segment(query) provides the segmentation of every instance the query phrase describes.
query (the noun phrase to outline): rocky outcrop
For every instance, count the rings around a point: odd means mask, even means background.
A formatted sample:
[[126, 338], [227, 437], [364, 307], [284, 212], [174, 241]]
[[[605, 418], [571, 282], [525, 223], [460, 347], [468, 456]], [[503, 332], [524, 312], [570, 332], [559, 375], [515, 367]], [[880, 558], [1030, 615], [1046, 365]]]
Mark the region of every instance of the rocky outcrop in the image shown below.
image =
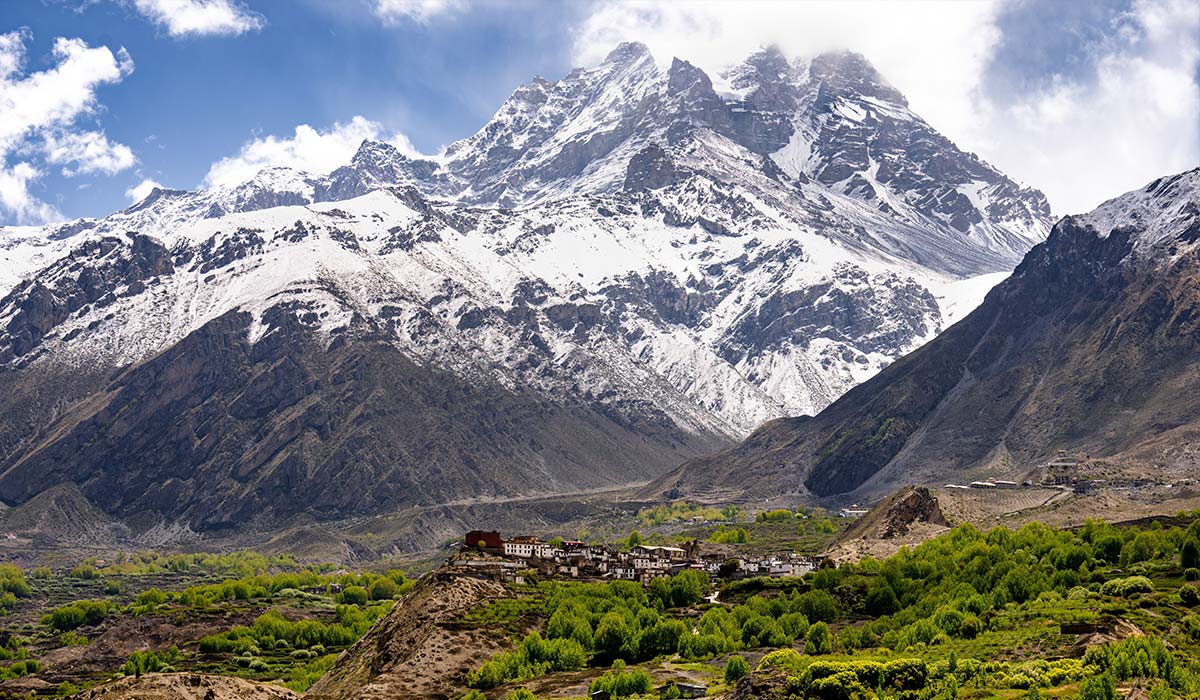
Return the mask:
[[488, 630], [460, 624], [460, 617], [494, 600], [511, 596], [503, 585], [439, 570], [422, 578], [411, 593], [407, 595], [357, 643], [341, 655], [333, 668], [310, 688], [304, 697], [313, 700], [422, 699], [436, 697], [456, 697], [465, 690], [464, 675], [504, 648]]
[[182, 673], [154, 673], [136, 677], [130, 677], [108, 682], [88, 689], [72, 697], [83, 700], [297, 700], [300, 696], [282, 686], [225, 676]]
[[67, 256], [41, 272], [38, 276], [19, 285], [0, 301], [0, 322], [5, 330], [0, 336], [0, 365], [34, 350], [53, 329], [72, 315], [91, 305], [102, 307], [115, 301], [118, 295], [139, 295], [153, 278], [173, 272], [173, 264], [166, 248], [152, 238], [137, 233], [125, 237], [103, 237], [80, 245]]
[[936, 497], [927, 487], [917, 487], [903, 491], [890, 499], [880, 507], [884, 509], [881, 514], [877, 536], [883, 540], [907, 534], [915, 523], [926, 523], [943, 526], [949, 526]]

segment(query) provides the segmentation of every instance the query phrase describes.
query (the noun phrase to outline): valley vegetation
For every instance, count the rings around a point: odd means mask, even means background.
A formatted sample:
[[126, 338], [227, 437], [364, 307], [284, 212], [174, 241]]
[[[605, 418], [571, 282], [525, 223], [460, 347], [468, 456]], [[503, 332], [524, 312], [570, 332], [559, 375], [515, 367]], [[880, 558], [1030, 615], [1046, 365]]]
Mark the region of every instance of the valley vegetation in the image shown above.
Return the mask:
[[737, 682], [756, 683], [757, 697], [838, 699], [1069, 698], [1107, 700], [1141, 687], [1150, 699], [1192, 698], [1200, 692], [1200, 521], [1194, 513], [1139, 527], [1090, 522], [1076, 530], [1055, 530], [1034, 522], [1016, 531], [1000, 527], [985, 533], [969, 524], [889, 558], [823, 568], [800, 579], [746, 579], [722, 585], [717, 603], [706, 602], [708, 577], [688, 571], [645, 587], [631, 582], [589, 583], [548, 581], [517, 588], [518, 597], [495, 601], [469, 614], [463, 622], [512, 636], [514, 646], [471, 671], [465, 679], [472, 692], [510, 692], [552, 684], [554, 674], [594, 671], [591, 687], [617, 697], [650, 695], [656, 668], [702, 669], [713, 689], [732, 689]]
[[[413, 584], [400, 571], [348, 572], [330, 565], [304, 565], [287, 556], [267, 557], [250, 551], [222, 555], [137, 553], [122, 555], [110, 563], [91, 560], [57, 572], [41, 566], [27, 572], [13, 565], [0, 566], [0, 623], [5, 633], [0, 649], [0, 681], [34, 675], [50, 684], [57, 695], [68, 695], [110, 678], [158, 672], [190, 671], [278, 682], [296, 691], [304, 691], [331, 666], [338, 654], [359, 639]], [[140, 639], [140, 622], [171, 630], [152, 639]], [[92, 653], [90, 645], [102, 637], [111, 648], [130, 650], [114, 658], [107, 649]], [[38, 660], [47, 656], [71, 660], [64, 667]]]

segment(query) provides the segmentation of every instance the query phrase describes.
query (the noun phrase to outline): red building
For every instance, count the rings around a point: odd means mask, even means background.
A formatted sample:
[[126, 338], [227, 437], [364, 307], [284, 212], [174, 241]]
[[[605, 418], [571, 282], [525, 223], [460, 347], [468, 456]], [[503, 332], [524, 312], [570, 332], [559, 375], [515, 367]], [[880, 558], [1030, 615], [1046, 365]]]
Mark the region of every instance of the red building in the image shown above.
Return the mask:
[[463, 550], [479, 550], [499, 554], [503, 553], [503, 541], [499, 532], [495, 531], [486, 532], [484, 531], [474, 530], [469, 532], [464, 536], [463, 545]]

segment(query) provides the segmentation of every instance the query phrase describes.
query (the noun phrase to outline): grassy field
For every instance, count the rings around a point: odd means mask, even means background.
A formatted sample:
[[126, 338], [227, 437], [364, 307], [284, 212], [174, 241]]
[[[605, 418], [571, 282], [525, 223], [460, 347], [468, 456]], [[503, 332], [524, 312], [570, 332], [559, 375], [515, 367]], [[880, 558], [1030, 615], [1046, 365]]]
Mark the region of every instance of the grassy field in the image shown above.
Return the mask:
[[[0, 617], [0, 680], [20, 679], [22, 689], [36, 678], [39, 695], [63, 695], [122, 674], [164, 670], [195, 671], [277, 682], [302, 691], [331, 664], [336, 654], [357, 640], [410, 585], [399, 572], [378, 573], [334, 571], [332, 566], [303, 566], [286, 557], [267, 558], [253, 553], [164, 556], [148, 553], [124, 556], [118, 561], [89, 561], [57, 570], [38, 568], [26, 572], [10, 566], [0, 573], [0, 585], [13, 589]], [[7, 692], [0, 682], [0, 698]]]

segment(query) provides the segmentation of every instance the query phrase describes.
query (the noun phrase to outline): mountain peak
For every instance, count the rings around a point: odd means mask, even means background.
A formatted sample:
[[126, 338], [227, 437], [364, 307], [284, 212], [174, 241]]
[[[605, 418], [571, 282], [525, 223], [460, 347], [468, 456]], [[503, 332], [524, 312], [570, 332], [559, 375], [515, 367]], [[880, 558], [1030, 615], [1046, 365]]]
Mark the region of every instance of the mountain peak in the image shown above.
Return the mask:
[[1132, 228], [1140, 230], [1134, 241], [1139, 248], [1146, 248], [1167, 241], [1182, 241], [1190, 243], [1200, 240], [1200, 225], [1197, 221], [1200, 210], [1200, 168], [1159, 178], [1142, 188], [1107, 201], [1088, 214], [1070, 218], [1077, 219], [1094, 228], [1100, 237], [1106, 238], [1119, 228]]
[[861, 54], [846, 50], [820, 54], [813, 59], [810, 65], [810, 74], [824, 85], [837, 91], [850, 90], [865, 96], [880, 98], [907, 107], [907, 99], [883, 77], [881, 73]]
[[751, 66], [760, 71], [775, 71], [779, 76], [789, 73], [792, 67], [790, 61], [778, 45], [772, 44], [763, 47], [751, 54], [743, 61], [744, 65]]
[[633, 62], [651, 54], [649, 47], [645, 43], [634, 41], [629, 42], [622, 42], [612, 51], [604, 59], [603, 63], [628, 63]]
[[408, 160], [408, 157], [392, 144], [386, 142], [368, 138], [363, 140], [350, 162], [356, 164], [378, 163], [382, 160]]

